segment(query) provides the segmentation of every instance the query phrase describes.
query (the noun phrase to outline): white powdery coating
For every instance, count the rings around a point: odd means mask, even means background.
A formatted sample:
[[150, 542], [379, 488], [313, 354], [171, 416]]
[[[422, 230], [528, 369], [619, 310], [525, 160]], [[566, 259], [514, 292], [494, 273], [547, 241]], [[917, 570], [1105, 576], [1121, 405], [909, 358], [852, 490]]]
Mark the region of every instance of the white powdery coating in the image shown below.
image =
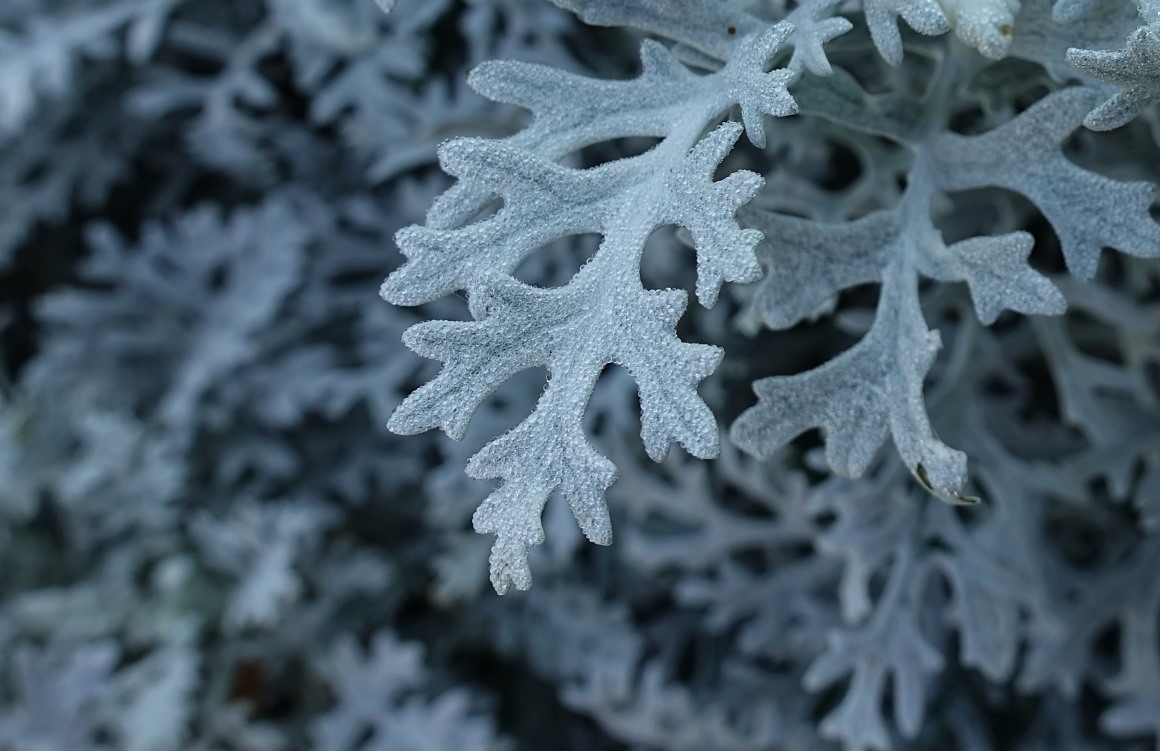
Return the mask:
[[966, 44], [976, 49], [985, 56], [992, 59], [1000, 59], [1006, 55], [1011, 43], [1015, 18], [1021, 7], [1020, 0], [938, 0], [957, 36]]

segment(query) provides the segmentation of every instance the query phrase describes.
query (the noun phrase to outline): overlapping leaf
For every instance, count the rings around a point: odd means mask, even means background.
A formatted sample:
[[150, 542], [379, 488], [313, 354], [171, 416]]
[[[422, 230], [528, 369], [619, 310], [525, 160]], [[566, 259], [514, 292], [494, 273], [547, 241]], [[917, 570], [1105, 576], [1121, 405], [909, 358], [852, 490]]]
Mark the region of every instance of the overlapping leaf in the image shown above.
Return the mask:
[[[827, 456], [834, 470], [853, 477], [863, 473], [888, 433], [918, 481], [946, 500], [965, 500], [966, 457], [942, 444], [931, 430], [923, 403], [923, 382], [938, 348], [938, 336], [927, 331], [917, 302], [917, 275], [967, 283], [979, 319], [990, 324], [1003, 309], [1054, 315], [1065, 310], [1064, 298], [1050, 282], [1026, 264], [1032, 241], [1026, 233], [967, 239], [948, 247], [932, 224], [932, 203], [937, 193], [995, 186], [1016, 190], [1031, 199], [1057, 231], [1069, 269], [1079, 277], [1092, 277], [1104, 246], [1147, 258], [1160, 255], [1160, 227], [1147, 213], [1154, 189], [1149, 184], [1117, 181], [1084, 170], [1063, 156], [1060, 144], [1077, 126], [1097, 94], [1079, 87], [1054, 93], [1006, 124], [976, 137], [915, 127], [906, 118], [909, 109], [858, 94], [857, 86], [838, 78], [805, 88], [804, 106], [833, 119], [851, 118], [854, 126], [896, 137], [917, 151], [907, 190], [898, 207], [834, 226], [747, 208], [743, 216], [766, 234], [758, 253], [769, 271], [755, 299], [755, 309], [771, 327], [788, 327], [826, 307], [839, 291], [865, 282], [883, 282], [875, 324], [862, 342], [829, 363], [801, 375], [764, 379], [755, 384], [760, 403], [740, 417], [733, 430], [734, 440], [749, 451], [764, 456], [807, 429], [821, 426], [827, 442]], [[867, 119], [849, 105], [858, 99], [880, 115]]]

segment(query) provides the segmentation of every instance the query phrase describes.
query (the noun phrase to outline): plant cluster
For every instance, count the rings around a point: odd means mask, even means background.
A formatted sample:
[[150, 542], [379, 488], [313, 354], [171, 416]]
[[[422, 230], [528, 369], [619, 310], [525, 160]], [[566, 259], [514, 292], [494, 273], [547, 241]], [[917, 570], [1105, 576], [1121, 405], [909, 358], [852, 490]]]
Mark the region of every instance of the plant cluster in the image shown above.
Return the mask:
[[0, 613], [0, 751], [623, 751], [1160, 749], [1160, 221], [1160, 1], [1147, 0], [9, 0], [0, 7]]

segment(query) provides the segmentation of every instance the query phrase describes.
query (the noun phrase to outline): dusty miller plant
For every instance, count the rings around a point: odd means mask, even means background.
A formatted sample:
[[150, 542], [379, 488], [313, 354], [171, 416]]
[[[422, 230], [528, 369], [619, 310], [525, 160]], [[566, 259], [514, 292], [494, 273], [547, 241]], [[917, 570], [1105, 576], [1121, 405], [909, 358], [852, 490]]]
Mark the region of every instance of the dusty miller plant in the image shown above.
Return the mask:
[[1139, 749], [1160, 744], [1160, 234], [1153, 186], [1160, 181], [1160, 5], [1122, 0], [5, 0], [0, 7], [0, 665], [0, 751], [367, 751], [905, 749]]
[[[758, 283], [752, 311], [771, 328], [787, 328], [832, 307], [844, 289], [872, 282], [882, 285], [872, 324], [857, 344], [807, 373], [757, 380], [758, 403], [734, 422], [730, 437], [743, 449], [764, 459], [810, 428], [822, 428], [828, 465], [843, 477], [862, 477], [887, 437], [919, 483], [943, 501], [969, 503], [967, 456], [937, 438], [927, 413], [923, 387], [942, 342], [923, 317], [919, 281], [965, 282], [978, 321], [993, 324], [1002, 311], [1059, 316], [1067, 305], [1053, 281], [1027, 262], [1035, 241], [1028, 231], [956, 227], [936, 205], [949, 193], [996, 188], [1024, 196], [1050, 223], [1067, 269], [1076, 279], [1092, 279], [1105, 246], [1141, 258], [1160, 257], [1160, 229], [1148, 214], [1154, 188], [1143, 181], [1118, 180], [1078, 167], [1061, 148], [1081, 122], [1100, 131], [1126, 124], [1157, 96], [1157, 7], [1140, 2], [1141, 25], [1121, 52], [1084, 49], [1109, 20], [1050, 26], [1055, 17], [1078, 13], [1071, 3], [1021, 8], [1019, 0], [870, 0], [863, 3], [864, 29], [888, 65], [904, 64], [899, 18], [922, 35], [954, 34], [958, 40], [921, 46], [933, 72], [911, 90], [869, 93], [851, 70], [831, 64], [825, 47], [855, 28], [834, 0], [808, 0], [790, 11], [776, 3], [560, 1], [590, 24], [639, 28], [677, 45], [646, 39], [640, 47], [641, 73], [629, 81], [596, 80], [529, 63], [488, 62], [472, 70], [468, 85], [491, 100], [523, 106], [533, 115], [527, 126], [505, 139], [452, 139], [439, 146], [440, 165], [459, 181], [436, 200], [424, 225], [405, 228], [394, 237], [408, 261], [383, 284], [382, 296], [397, 305], [417, 305], [462, 290], [470, 305], [472, 322], [422, 322], [404, 333], [404, 342], [420, 355], [445, 362], [439, 376], [410, 395], [391, 416], [390, 429], [409, 434], [437, 427], [459, 440], [477, 407], [503, 382], [527, 368], [546, 367], [549, 381], [530, 416], [470, 458], [469, 475], [502, 481], [474, 515], [475, 529], [497, 536], [491, 555], [491, 580], [499, 592], [531, 586], [527, 549], [544, 541], [540, 519], [549, 495], [561, 492], [588, 540], [607, 545], [613, 533], [603, 495], [618, 473], [584, 436], [583, 415], [599, 374], [610, 363], [626, 368], [638, 385], [642, 442], [650, 458], [660, 462], [675, 441], [699, 459], [719, 454], [715, 419], [695, 389], [721, 361], [721, 348], [680, 341], [675, 328], [688, 303], [684, 291], [646, 289], [641, 278], [641, 256], [648, 237], [661, 225], [684, 228], [696, 255], [696, 297], [705, 308], [716, 304], [723, 283]], [[766, 177], [744, 168], [714, 177], [743, 131], [756, 149], [769, 149], [767, 118], [812, 116], [848, 130], [849, 143], [876, 136], [898, 148], [891, 167], [867, 178], [906, 183], [890, 207], [850, 206], [837, 217], [801, 217], [759, 205]], [[1109, 99], [1094, 86], [1060, 85], [1020, 112], [987, 113], [969, 136], [953, 130], [953, 120], [971, 102], [963, 90], [985, 62], [1011, 56], [1052, 68], [1066, 63], [1090, 80], [1123, 87]], [[601, 245], [573, 279], [548, 291], [513, 278], [519, 263], [548, 242], [580, 233], [600, 233]], [[586, 168], [562, 165], [560, 159], [599, 142], [632, 137], [659, 139], [648, 151]], [[1034, 74], [1021, 68], [998, 81], [1016, 91]], [[1017, 42], [1016, 16], [1022, 9], [1028, 42]], [[496, 195], [503, 207], [480, 218]]]

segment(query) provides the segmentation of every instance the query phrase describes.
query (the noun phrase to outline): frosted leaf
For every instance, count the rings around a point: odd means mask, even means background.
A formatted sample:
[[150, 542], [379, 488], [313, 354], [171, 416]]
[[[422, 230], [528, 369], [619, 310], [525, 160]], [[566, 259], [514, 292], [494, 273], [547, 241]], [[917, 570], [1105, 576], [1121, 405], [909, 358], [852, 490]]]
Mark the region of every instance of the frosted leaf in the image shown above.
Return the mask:
[[[151, 262], [164, 263], [161, 257], [179, 254], [169, 242], [212, 248], [212, 255], [203, 252], [201, 259], [186, 258], [183, 271], [192, 275], [206, 274], [200, 281], [206, 284], [216, 284], [212, 276], [227, 270], [224, 285], [202, 310], [203, 324], [193, 337], [182, 367], [159, 408], [163, 417], [179, 425], [193, 424], [192, 412], [210, 384], [253, 356], [251, 340], [276, 313], [280, 304], [298, 282], [310, 230], [303, 221], [303, 210], [289, 202], [271, 201], [254, 212], [240, 212], [225, 222], [211, 208], [189, 214], [176, 229], [156, 227], [149, 235]], [[97, 242], [103, 241], [101, 235], [93, 235]]]
[[[470, 476], [504, 481], [474, 515], [476, 530], [498, 535], [491, 559], [493, 585], [500, 591], [531, 586], [526, 552], [544, 538], [540, 517], [548, 496], [557, 489], [565, 495], [586, 537], [607, 544], [612, 532], [602, 493], [616, 477], [615, 467], [588, 445], [581, 421], [598, 375], [610, 363], [623, 365], [638, 382], [642, 412], [641, 435], [650, 458], [661, 459], [673, 440], [701, 458], [717, 454], [716, 422], [695, 388], [716, 366], [722, 353], [712, 346], [683, 344], [673, 330], [685, 307], [684, 293], [675, 290], [649, 291], [641, 287], [639, 262], [644, 243], [656, 227], [673, 223], [689, 231], [697, 252], [697, 296], [705, 306], [714, 304], [723, 281], [752, 281], [761, 274], [752, 251], [761, 233], [740, 228], [732, 215], [764, 184], [756, 174], [741, 171], [714, 182], [714, 173], [741, 133], [742, 126], [728, 121], [701, 138], [702, 131], [729, 108], [739, 104], [752, 142], [764, 143], [764, 116], [790, 114], [796, 107], [784, 88], [793, 75], [785, 70], [764, 70], [790, 32], [789, 24], [779, 24], [737, 41], [732, 58], [716, 73], [694, 76], [658, 43], [642, 45], [643, 74], [627, 82], [598, 82], [529, 63], [492, 63], [477, 70], [471, 83], [491, 98], [522, 104], [536, 114], [528, 128], [505, 140], [460, 139], [443, 145], [440, 156], [445, 169], [466, 179], [431, 210], [428, 227], [406, 227], [395, 236], [408, 261], [383, 284], [382, 295], [395, 303], [418, 304], [460, 288], [467, 291], [474, 321], [421, 323], [405, 333], [404, 341], [419, 354], [446, 362], [439, 376], [406, 399], [388, 422], [392, 430], [409, 434], [440, 426], [452, 437], [462, 437], [473, 413], [489, 394], [519, 371], [546, 365], [550, 382], [531, 417], [483, 449], [469, 464]], [[524, 258], [552, 239], [595, 231], [605, 237], [594, 258], [565, 286], [548, 290], [527, 286], [509, 276]], [[629, 135], [664, 136], [660, 144], [641, 155], [578, 171], [555, 163], [557, 157], [588, 144]], [[506, 203], [495, 215], [461, 227], [496, 192]]]
[[1016, 586], [1025, 582], [1011, 581], [1011, 575], [986, 555], [967, 556], [957, 551], [954, 564], [947, 564], [946, 572], [957, 599], [953, 614], [958, 623], [963, 652], [961, 658], [963, 665], [975, 667], [992, 681], [1001, 682], [1009, 679], [1015, 666], [1020, 640], [1020, 600], [1010, 596]]
[[[1039, 502], [1045, 494], [1073, 484], [1055, 466], [1016, 459], [985, 426], [988, 419], [983, 410], [973, 410], [968, 414], [965, 439], [977, 469], [974, 477], [986, 493], [987, 509], [966, 522], [947, 508], [927, 517], [945, 545], [933, 556], [933, 565], [944, 574], [955, 600], [947, 615], [955, 622], [961, 645], [961, 664], [976, 668], [992, 682], [1006, 682], [1015, 674], [1019, 651], [1025, 640], [1055, 626], [1054, 621], [1040, 617], [1046, 595], [1046, 582], [1041, 570], [1043, 552], [1038, 545], [1027, 544], [1039, 534]], [[1035, 612], [1038, 618], [1029, 624], [1024, 614]]]
[[128, 667], [121, 676], [116, 732], [122, 748], [126, 751], [181, 751], [186, 748], [188, 728], [196, 710], [195, 693], [199, 686], [200, 655], [197, 648], [196, 631], [188, 622], [169, 626], [165, 643], [152, 653]]
[[128, 26], [126, 55], [133, 64], [145, 63], [156, 47], [160, 33], [169, 16], [183, 0], [129, 0], [121, 3], [96, 3], [79, 13], [61, 14], [57, 17], [35, 17], [26, 23], [27, 29], [23, 35], [0, 28], [0, 138], [19, 132], [37, 113], [41, 98], [61, 100], [77, 88], [78, 67], [87, 59], [98, 59], [115, 54], [114, 39]]
[[907, 202], [920, 204], [874, 213], [848, 224], [826, 224], [748, 209], [742, 215], [768, 237], [758, 247], [759, 257], [770, 270], [760, 285], [754, 301], [755, 310], [772, 328], [786, 328], [804, 320], [840, 290], [879, 279], [883, 268], [896, 256], [915, 256], [924, 274], [947, 281], [966, 281], [981, 321], [991, 324], [1002, 309], [1041, 314], [1060, 314], [1065, 308], [1064, 298], [1049, 281], [1026, 264], [1033, 240], [1025, 233], [965, 240], [947, 247], [931, 223], [926, 205], [909, 192]]
[[813, 427], [820, 427], [825, 437], [827, 462], [840, 474], [854, 478], [864, 473], [887, 435], [891, 435], [902, 459], [925, 487], [946, 500], [965, 502], [966, 456], [942, 443], [932, 431], [923, 401], [923, 381], [941, 344], [938, 333], [927, 330], [919, 306], [912, 273], [903, 259], [894, 261], [886, 271], [875, 321], [869, 333], [854, 347], [830, 361], [804, 374], [766, 378], [753, 383], [759, 401], [735, 422], [730, 435], [736, 444], [757, 456], [767, 456], [794, 437]]
[[71, 108], [62, 102], [42, 108], [36, 118], [36, 127], [25, 128], [8, 140], [0, 133], [0, 191], [5, 195], [6, 211], [0, 213], [0, 269], [10, 265], [18, 248], [29, 240], [37, 227], [60, 226], [73, 217], [72, 211], [79, 206], [96, 214], [115, 186], [123, 185], [132, 173], [133, 161], [139, 154], [148, 136], [143, 128], [125, 128], [125, 115], [116, 100], [87, 104], [84, 128], [76, 128]]
[[[1079, 429], [1089, 440], [1091, 447], [1085, 454], [1072, 457], [1069, 466], [1084, 483], [1096, 477], [1105, 478], [1110, 495], [1119, 499], [1128, 498], [1141, 459], [1145, 460], [1159, 436], [1160, 416], [1151, 398], [1143, 372], [1083, 353], [1071, 339], [1065, 325], [1058, 321], [1035, 321], [1034, 327], [1045, 357], [1052, 366], [1051, 371], [1063, 420]], [[1136, 491], [1142, 500], [1148, 497]]]
[[743, 122], [749, 139], [759, 148], [764, 148], [766, 144], [764, 121], [766, 115], [778, 117], [794, 114], [797, 110], [796, 104], [785, 88], [795, 76], [791, 71], [782, 69], [764, 72], [765, 64], [785, 41], [793, 28], [788, 23], [780, 23], [757, 34], [744, 45], [739, 45], [731, 62], [737, 69], [737, 74], [728, 79], [731, 86], [728, 94], [740, 105]]
[[813, 314], [842, 290], [865, 282], [884, 281], [877, 316], [870, 333], [853, 349], [809, 373], [756, 382], [760, 405], [745, 413], [734, 426], [733, 439], [748, 450], [766, 457], [782, 443], [814, 426], [823, 427], [830, 464], [839, 474], [860, 476], [889, 430], [902, 456], [920, 482], [944, 499], [964, 503], [965, 458], [933, 438], [922, 404], [922, 383], [937, 348], [937, 336], [927, 331], [917, 304], [917, 273], [947, 281], [966, 281], [980, 319], [989, 323], [1005, 308], [1031, 313], [1058, 314], [1066, 308], [1063, 297], [1049, 281], [1025, 263], [1032, 243], [1027, 234], [968, 239], [947, 248], [931, 219], [931, 204], [939, 177], [923, 154], [912, 169], [907, 190], [898, 206], [843, 224], [828, 224], [746, 208], [741, 215], [765, 234], [758, 256], [769, 270], [754, 299], [754, 310], [770, 327], [786, 328]]
[[497, 282], [484, 303], [490, 314], [476, 323], [430, 322], [411, 329], [404, 340], [419, 353], [448, 362], [437, 378], [409, 397], [390, 420], [393, 431], [414, 432], [438, 425], [454, 436], [462, 434], [475, 407], [500, 383], [525, 368], [546, 364], [552, 377], [531, 418], [484, 449], [469, 463], [469, 475], [484, 478], [504, 476], [508, 481], [475, 513], [476, 530], [499, 534], [493, 560], [493, 578], [503, 590], [510, 575], [525, 588], [530, 582], [523, 561], [528, 547], [542, 541], [539, 515], [550, 491], [562, 488], [589, 539], [607, 544], [611, 533], [601, 494], [615, 476], [613, 465], [590, 449], [580, 424], [584, 402], [602, 368], [609, 362], [623, 363], [640, 383], [643, 417], [641, 431], [650, 455], [662, 457], [670, 440], [677, 440], [699, 456], [716, 454], [716, 422], [696, 393], [695, 384], [713, 370], [721, 354], [715, 347], [682, 344], [672, 331], [684, 307], [683, 292], [636, 292], [599, 311], [585, 310], [584, 301], [600, 294], [600, 272], [592, 263], [571, 284], [560, 290], [536, 290], [512, 281]]
[[786, 68], [799, 75], [804, 69], [817, 76], [827, 76], [832, 74], [833, 70], [824, 50], [825, 45], [835, 38], [851, 30], [854, 26], [848, 19], [832, 15], [842, 0], [806, 0], [785, 18], [792, 26], [793, 30], [786, 41], [794, 50]]
[[144, 535], [172, 529], [178, 524], [177, 503], [188, 483], [186, 460], [180, 446], [170, 436], [146, 429], [145, 425], [135, 419], [119, 413], [95, 410], [74, 415], [70, 439], [76, 442], [76, 450], [60, 468], [49, 469], [50, 485], [67, 516], [63, 521], [76, 548], [91, 550], [127, 534]]
[[791, 216], [750, 209], [740, 214], [744, 220], [762, 231], [765, 238], [758, 246], [758, 257], [769, 270], [760, 284], [754, 300], [754, 310], [768, 326], [779, 329], [790, 327], [808, 317], [835, 294], [845, 288], [879, 279], [890, 258], [891, 245], [899, 241], [900, 218], [892, 212], [878, 212], [847, 224], [824, 224]]
[[762, 185], [754, 173], [738, 173], [714, 184], [711, 180], [713, 167], [722, 159], [736, 138], [736, 131], [725, 127], [701, 142], [681, 166], [667, 169], [661, 162], [663, 155], [643, 155], [635, 160], [622, 160], [584, 171], [562, 167], [501, 143], [467, 138], [448, 143], [440, 150], [444, 167], [453, 174], [469, 173], [477, 183], [494, 187], [512, 206], [493, 218], [455, 231], [414, 226], [401, 230], [395, 238], [410, 261], [383, 283], [383, 296], [398, 304], [419, 304], [458, 289], [475, 290], [490, 272], [501, 270], [511, 273], [527, 255], [557, 237], [609, 229], [607, 224], [626, 194], [655, 186], [657, 172], [666, 170], [662, 189], [673, 205], [658, 207], [657, 222], [685, 225], [704, 252], [698, 254], [699, 271], [698, 296], [705, 305], [713, 304], [723, 281], [752, 281], [760, 272], [750, 250], [759, 238], [757, 232], [738, 229], [728, 217]]
[[634, 181], [645, 177], [635, 173], [633, 163], [615, 163], [585, 172], [565, 168], [506, 144], [475, 139], [463, 139], [442, 145], [439, 158], [444, 169], [454, 174], [470, 174], [474, 183], [500, 192], [511, 206], [490, 219], [455, 230], [417, 226], [401, 229], [395, 239], [408, 261], [382, 284], [382, 297], [397, 305], [415, 305], [446, 295], [456, 289], [477, 289], [490, 271], [513, 272], [523, 258], [549, 241], [573, 234], [600, 230], [602, 214], [607, 213], [621, 190], [630, 189]]
[[310, 733], [314, 747], [337, 751], [357, 751], [362, 748], [388, 751], [435, 748], [465, 751], [501, 751], [509, 746], [496, 735], [492, 718], [478, 711], [478, 701], [465, 689], [450, 689], [428, 698], [419, 692], [429, 693], [432, 676], [428, 675], [419, 645], [399, 641], [389, 632], [379, 631], [365, 652], [349, 634], [341, 637], [318, 662], [317, 669], [335, 694], [335, 705], [311, 722]]
[[121, 650], [110, 640], [75, 645], [54, 644], [41, 648], [22, 645], [13, 651], [8, 669], [14, 684], [14, 694], [0, 710], [0, 745], [10, 748], [67, 749], [81, 751], [100, 751], [106, 747], [93, 739], [105, 726], [109, 695], [116, 685], [113, 675]]
[[731, 2], [705, 2], [701, 0], [551, 0], [557, 5], [575, 13], [586, 23], [599, 26], [626, 26], [639, 28], [683, 43], [719, 59], [728, 59], [733, 40], [757, 31], [766, 25], [758, 18]]
[[1009, 56], [1032, 61], [1043, 66], [1055, 81], [1062, 83], [1075, 79], [1075, 70], [1066, 59], [1069, 48], [1095, 49], [1099, 50], [1122, 47], [1125, 37], [1140, 25], [1140, 17], [1133, 3], [1122, 0], [1092, 0], [1082, 18], [1071, 22], [1062, 21], [1055, 16], [1064, 7], [1050, 0], [1022, 0], [1022, 10], [1017, 20], [1018, 26], [1009, 49]]
[[861, 132], [881, 135], [896, 141], [911, 143], [920, 140], [925, 114], [922, 103], [912, 98], [889, 93], [869, 95], [854, 77], [839, 67], [830, 76], [805, 78], [795, 85], [794, 94], [801, 113], [820, 117], [849, 127]]
[[228, 519], [218, 520], [204, 513], [192, 520], [191, 532], [208, 564], [237, 578], [238, 583], [227, 604], [223, 618], [225, 628], [234, 631], [254, 626], [269, 627], [301, 596], [303, 585], [297, 566], [301, 557], [308, 557], [320, 539], [336, 521], [336, 515], [326, 506], [304, 502], [270, 505], [249, 502], [236, 505]]
[[1083, 88], [1074, 87], [1048, 95], [1012, 121], [979, 136], [965, 136], [944, 132], [933, 142], [932, 151], [940, 187], [951, 191], [994, 186], [1013, 190], [1029, 198], [1044, 215], [1057, 233], [1071, 274], [1086, 279], [1094, 275], [1102, 248], [1109, 247], [1140, 257], [1160, 257], [1160, 227], [1148, 213], [1156, 189], [1149, 183], [1117, 181], [1082, 169], [1062, 155], [1059, 145], [1076, 129], [1099, 95]]
[[[780, 117], [797, 111], [792, 100], [778, 88], [791, 78], [783, 71], [765, 69], [776, 52], [769, 44], [789, 33], [788, 24], [779, 24], [766, 32], [752, 35], [736, 42], [736, 60], [730, 59], [723, 68], [709, 75], [695, 75], [660, 43], [647, 39], [641, 46], [642, 74], [628, 81], [606, 81], [574, 75], [543, 65], [496, 60], [478, 66], [469, 77], [470, 85], [489, 99], [519, 105], [534, 113], [530, 126], [503, 141], [508, 145], [554, 160], [596, 142], [631, 136], [661, 137], [703, 129], [745, 97], [750, 114], [747, 124], [760, 121], [756, 113]], [[494, 196], [492, 189], [476, 184], [474, 179], [464, 179], [437, 199], [427, 214], [428, 228], [447, 229], [461, 226], [487, 206]]]
[[863, 0], [863, 6], [870, 33], [881, 55], [892, 65], [900, 65], [903, 57], [903, 48], [901, 36], [897, 26], [897, 19], [900, 15], [910, 26], [920, 33], [928, 35], [937, 35], [945, 33], [950, 30], [950, 26], [937, 0]]
[[870, 621], [855, 630], [831, 632], [827, 650], [808, 667], [802, 682], [808, 690], [817, 691], [836, 682], [846, 673], [853, 676], [841, 702], [821, 723], [822, 736], [843, 741], [846, 751], [888, 751], [892, 747], [881, 709], [887, 690], [887, 680], [892, 682], [892, 708], [895, 721], [905, 738], [914, 738], [921, 728], [929, 678], [941, 671], [944, 663], [938, 651], [925, 640], [920, 630], [913, 594], [918, 588], [911, 577], [915, 572], [913, 552], [906, 547], [899, 553], [882, 599]]
[[1048, 279], [1031, 268], [1027, 262], [1033, 243], [1031, 235], [1023, 231], [998, 236], [971, 238], [952, 245], [933, 259], [934, 265], [926, 272], [939, 280], [966, 280], [978, 318], [985, 324], [993, 324], [1002, 310], [1009, 309], [1027, 314], [1056, 315], [1063, 313], [1066, 307], [1064, 297]]
[[1120, 91], [1091, 111], [1084, 119], [1084, 125], [1093, 130], [1111, 130], [1125, 125], [1151, 104], [1160, 99], [1160, 21], [1139, 28], [1128, 37], [1125, 49], [1116, 51], [1089, 50], [1072, 48], [1067, 51], [1067, 60], [1080, 73], [1108, 85], [1118, 87]]
[[[227, 218], [210, 205], [191, 210], [173, 222], [144, 224], [136, 247], [107, 223], [89, 227], [90, 252], [80, 267], [81, 284], [41, 298], [37, 314], [51, 331], [36, 370], [60, 388], [78, 389], [78, 393], [97, 393], [117, 406], [146, 411], [158, 418], [178, 443], [208, 418], [203, 408], [217, 385], [259, 357], [261, 340], [300, 282], [309, 242], [327, 227], [328, 214], [316, 201], [277, 193], [258, 207], [238, 210]], [[142, 359], [152, 366], [141, 368]]]

